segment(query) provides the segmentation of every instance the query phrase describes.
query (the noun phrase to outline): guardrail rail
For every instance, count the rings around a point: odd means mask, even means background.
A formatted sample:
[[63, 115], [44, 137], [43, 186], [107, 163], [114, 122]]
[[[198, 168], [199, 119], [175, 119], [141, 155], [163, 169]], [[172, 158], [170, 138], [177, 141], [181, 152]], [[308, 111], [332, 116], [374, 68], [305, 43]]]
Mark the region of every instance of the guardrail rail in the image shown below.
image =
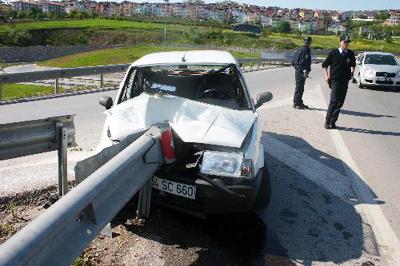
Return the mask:
[[155, 125], [85, 179], [38, 217], [0, 246], [0, 265], [70, 265], [73, 260], [82, 253], [85, 248], [136, 193], [140, 190], [138, 213], [145, 213], [150, 208], [151, 190], [151, 177], [162, 164], [163, 160], [159, 138], [161, 129]]

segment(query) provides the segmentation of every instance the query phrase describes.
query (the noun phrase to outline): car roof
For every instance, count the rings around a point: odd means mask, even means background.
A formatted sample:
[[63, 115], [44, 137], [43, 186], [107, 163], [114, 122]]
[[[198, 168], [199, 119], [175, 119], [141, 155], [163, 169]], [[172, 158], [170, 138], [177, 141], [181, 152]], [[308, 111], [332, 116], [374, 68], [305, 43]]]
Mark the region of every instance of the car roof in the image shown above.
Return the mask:
[[178, 51], [166, 52], [152, 53], [144, 56], [134, 62], [131, 66], [161, 65], [200, 65], [204, 64], [217, 65], [238, 64], [236, 60], [230, 53], [225, 51], [211, 50], [192, 50], [190, 51]]

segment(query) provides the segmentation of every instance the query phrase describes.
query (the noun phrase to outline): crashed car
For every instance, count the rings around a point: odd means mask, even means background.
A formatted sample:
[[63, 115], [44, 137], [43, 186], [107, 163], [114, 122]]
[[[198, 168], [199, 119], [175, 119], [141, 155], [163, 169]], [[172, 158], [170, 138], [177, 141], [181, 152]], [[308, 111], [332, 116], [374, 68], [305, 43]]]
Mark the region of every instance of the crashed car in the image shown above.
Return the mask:
[[163, 150], [165, 163], [154, 175], [152, 197], [159, 203], [195, 215], [202, 216], [213, 213], [247, 212], [265, 208], [269, 201], [271, 191], [269, 174], [264, 159], [264, 149], [260, 141], [261, 133], [257, 108], [272, 98], [272, 94], [268, 92], [260, 93], [254, 101], [249, 91], [238, 63], [230, 53], [222, 51], [184, 51], [156, 53], [147, 55], [134, 62], [128, 69], [114, 102], [110, 97], [103, 96], [99, 103], [106, 107], [106, 119], [98, 150], [118, 143], [131, 134], [143, 131], [158, 123], [168, 123], [169, 127], [161, 136]]

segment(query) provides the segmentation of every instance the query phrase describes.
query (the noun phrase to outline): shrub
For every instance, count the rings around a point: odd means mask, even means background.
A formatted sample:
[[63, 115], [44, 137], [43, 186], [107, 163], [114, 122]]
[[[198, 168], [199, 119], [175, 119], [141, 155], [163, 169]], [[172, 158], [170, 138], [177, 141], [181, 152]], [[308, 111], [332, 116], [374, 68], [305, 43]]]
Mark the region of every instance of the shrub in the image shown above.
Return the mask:
[[5, 43], [10, 46], [27, 46], [31, 45], [32, 41], [32, 37], [30, 33], [26, 31], [20, 30], [14, 28], [9, 31], [5, 39]]

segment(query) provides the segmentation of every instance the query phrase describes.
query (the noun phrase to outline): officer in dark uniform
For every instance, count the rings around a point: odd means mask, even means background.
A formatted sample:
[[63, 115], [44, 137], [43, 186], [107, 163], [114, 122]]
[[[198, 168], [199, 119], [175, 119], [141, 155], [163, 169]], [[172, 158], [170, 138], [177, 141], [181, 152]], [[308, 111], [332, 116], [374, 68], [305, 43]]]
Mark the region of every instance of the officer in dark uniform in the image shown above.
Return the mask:
[[[330, 100], [324, 127], [327, 129], [335, 129], [340, 110], [344, 103], [348, 87], [349, 80], [352, 79], [356, 62], [354, 52], [348, 48], [349, 44], [351, 41], [348, 36], [341, 36], [339, 41], [340, 47], [331, 51], [325, 60], [322, 64], [324, 71], [326, 80], [331, 90]], [[328, 67], [330, 68], [328, 73]]]
[[312, 40], [311, 36], [304, 39], [304, 46], [300, 48], [295, 54], [292, 61], [292, 64], [295, 68], [295, 80], [296, 84], [294, 96], [293, 101], [293, 107], [297, 109], [308, 109], [309, 107], [303, 103], [302, 96], [303, 96], [305, 80], [309, 77], [309, 73], [311, 70], [311, 52], [310, 48]]

